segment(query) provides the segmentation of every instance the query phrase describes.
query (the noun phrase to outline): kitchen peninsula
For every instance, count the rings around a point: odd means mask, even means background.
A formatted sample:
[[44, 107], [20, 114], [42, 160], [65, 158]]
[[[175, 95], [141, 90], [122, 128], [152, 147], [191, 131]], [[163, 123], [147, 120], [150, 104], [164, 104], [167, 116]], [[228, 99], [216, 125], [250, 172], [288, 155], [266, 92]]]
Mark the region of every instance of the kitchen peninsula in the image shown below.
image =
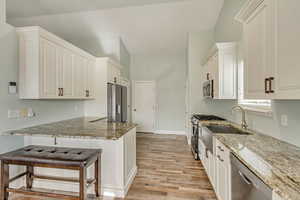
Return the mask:
[[[16, 130], [6, 132], [5, 135], [20, 136], [24, 137], [24, 145], [42, 145], [62, 147], [99, 148], [103, 150], [101, 167], [102, 173], [101, 181], [103, 195], [108, 196], [125, 197], [126, 194], [137, 172], [136, 159], [136, 125], [132, 123], [119, 123], [109, 122], [106, 120], [98, 120], [94, 117], [81, 117], [83, 118], [78, 118], [67, 120]], [[42, 180], [38, 180], [34, 182], [34, 187], [58, 190], [74, 191], [78, 191], [78, 185], [74, 184]], [[78, 174], [68, 170], [60, 170], [44, 168], [38, 168], [34, 173], [43, 174], [43, 172], [57, 176], [78, 177]], [[88, 177], [93, 176], [93, 165], [88, 171]], [[93, 187], [88, 189], [92, 192]]]

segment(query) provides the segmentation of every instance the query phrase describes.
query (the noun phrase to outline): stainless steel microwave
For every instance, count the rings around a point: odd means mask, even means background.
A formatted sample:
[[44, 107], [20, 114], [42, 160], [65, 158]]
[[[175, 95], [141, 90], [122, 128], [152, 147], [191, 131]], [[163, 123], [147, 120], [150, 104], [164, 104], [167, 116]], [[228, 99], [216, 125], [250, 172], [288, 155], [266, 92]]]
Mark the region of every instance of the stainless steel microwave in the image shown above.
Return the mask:
[[214, 98], [214, 81], [212, 80], [208, 80], [204, 82], [203, 85], [203, 97], [206, 98]]

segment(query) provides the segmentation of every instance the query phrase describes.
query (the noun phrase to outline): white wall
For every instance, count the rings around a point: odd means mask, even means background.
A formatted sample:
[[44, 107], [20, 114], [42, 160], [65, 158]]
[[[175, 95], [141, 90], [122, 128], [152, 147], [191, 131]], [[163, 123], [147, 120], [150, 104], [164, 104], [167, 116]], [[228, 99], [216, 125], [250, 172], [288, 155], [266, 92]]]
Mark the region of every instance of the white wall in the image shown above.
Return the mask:
[[0, 24], [6, 22], [6, 0], [0, 0]]
[[[250, 127], [261, 132], [275, 137], [283, 140], [290, 143], [300, 146], [300, 136], [299, 132], [300, 114], [300, 101], [294, 100], [296, 101], [273, 101], [272, 106], [273, 113], [273, 117], [268, 117], [261, 115], [254, 114], [249, 112], [247, 116]], [[224, 0], [224, 6], [221, 12], [219, 19], [215, 28], [215, 40], [219, 42], [236, 41], [240, 41], [242, 37], [242, 25], [235, 22], [234, 17], [241, 7], [243, 2], [247, 0]], [[240, 123], [240, 115], [231, 115], [230, 109], [233, 105], [237, 104], [237, 101], [206, 101], [205, 106], [199, 109], [195, 109], [199, 112], [209, 112], [221, 115], [236, 121], [236, 122]], [[288, 116], [288, 127], [281, 126], [280, 119], [283, 114]], [[202, 105], [204, 101], [198, 101], [198, 105]]]
[[131, 58], [130, 54], [123, 41], [120, 38], [120, 44], [119, 59], [122, 66], [123, 66], [122, 73], [121, 75], [126, 78], [129, 79], [130, 79], [130, 70]]
[[157, 130], [178, 131], [184, 131], [185, 119], [185, 90], [186, 70], [185, 55], [161, 55], [140, 55], [132, 56], [131, 71], [130, 75], [133, 80], [155, 80], [157, 88], [157, 101], [158, 105], [157, 118]]
[[[83, 114], [83, 103], [80, 101], [60, 101], [20, 100], [17, 95], [8, 95], [8, 82], [13, 81], [18, 81], [18, 42], [15, 28], [2, 22], [0, 25], [0, 93], [0, 132], [10, 129], [17, 129], [23, 127], [54, 121], [82, 116]], [[28, 119], [8, 119], [7, 114], [9, 109], [21, 109], [24, 108], [32, 108], [36, 113], [36, 117]], [[1, 142], [0, 147], [0, 152], [12, 148], [17, 148], [23, 144], [23, 139], [20, 137], [11, 138], [2, 136], [0, 139]], [[0, 0], [2, 6], [4, 0]], [[2, 8], [0, 12], [4, 12]]]

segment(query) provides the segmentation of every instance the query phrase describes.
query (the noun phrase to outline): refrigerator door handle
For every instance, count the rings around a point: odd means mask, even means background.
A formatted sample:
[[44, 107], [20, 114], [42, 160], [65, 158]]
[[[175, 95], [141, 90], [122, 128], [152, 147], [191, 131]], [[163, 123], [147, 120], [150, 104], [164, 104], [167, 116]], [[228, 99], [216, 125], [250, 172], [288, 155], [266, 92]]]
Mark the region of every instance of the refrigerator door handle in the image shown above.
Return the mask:
[[121, 114], [121, 105], [117, 105], [117, 113], [120, 114]]

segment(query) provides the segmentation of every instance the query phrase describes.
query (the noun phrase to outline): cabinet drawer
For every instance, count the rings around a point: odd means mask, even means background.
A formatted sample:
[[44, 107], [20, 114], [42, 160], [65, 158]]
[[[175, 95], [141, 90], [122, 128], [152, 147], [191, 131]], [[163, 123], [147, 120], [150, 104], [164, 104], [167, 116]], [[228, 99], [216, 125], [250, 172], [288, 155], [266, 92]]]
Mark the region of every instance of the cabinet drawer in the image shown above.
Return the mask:
[[215, 139], [215, 150], [216, 158], [220, 160], [221, 161], [228, 163], [230, 162], [230, 151], [224, 144], [219, 141], [220, 140]]

